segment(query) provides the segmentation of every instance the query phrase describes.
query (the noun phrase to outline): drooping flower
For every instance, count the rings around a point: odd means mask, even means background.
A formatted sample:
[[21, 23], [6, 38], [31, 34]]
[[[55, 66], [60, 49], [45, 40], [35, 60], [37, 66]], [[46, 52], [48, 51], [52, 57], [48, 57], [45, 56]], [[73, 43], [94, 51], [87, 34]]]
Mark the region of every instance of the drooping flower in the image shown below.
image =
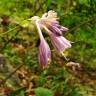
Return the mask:
[[65, 51], [65, 49], [70, 48], [71, 48], [71, 42], [61, 35], [61, 36], [55, 34], [47, 28], [44, 26], [44, 28], [48, 33], [51, 39], [51, 41], [53, 45], [57, 52], [61, 53]]
[[62, 36], [58, 36], [54, 34], [51, 34], [50, 37], [51, 37], [51, 41], [54, 47], [57, 51], [58, 52], [62, 53], [62, 52], [66, 50], [64, 49], [71, 48], [71, 44], [69, 40], [68, 40]]
[[51, 51], [49, 46], [45, 40], [42, 34], [41, 30], [39, 26], [38, 21], [36, 23], [38, 32], [40, 37], [39, 53], [38, 56], [40, 66], [44, 69], [50, 62], [51, 60]]
[[58, 21], [57, 13], [51, 10], [52, 11], [48, 11], [50, 12], [44, 14], [41, 19], [40, 22], [42, 25], [46, 26], [49, 30], [57, 35], [62, 35], [62, 32], [68, 31], [68, 28], [61, 26]]
[[50, 48], [46, 41], [43, 39], [42, 39], [39, 46], [39, 52], [38, 57], [40, 65], [43, 69], [50, 63], [51, 59], [51, 53]]
[[39, 62], [42, 68], [46, 67], [51, 60], [51, 53], [50, 48], [43, 36], [42, 33], [43, 28], [49, 35], [51, 39], [51, 41], [54, 47], [57, 51], [58, 52], [62, 54], [64, 57], [63, 52], [64, 50], [71, 47], [71, 45], [70, 41], [63, 37], [62, 34], [64, 32], [68, 30], [69, 29], [60, 25], [58, 20], [59, 18], [57, 17], [57, 13], [51, 10], [51, 11], [48, 12], [44, 14], [43, 15], [41, 18], [37, 16], [35, 16], [30, 19], [32, 21], [31, 23], [37, 27], [37, 30], [39, 34], [40, 38], [39, 52], [38, 56]]

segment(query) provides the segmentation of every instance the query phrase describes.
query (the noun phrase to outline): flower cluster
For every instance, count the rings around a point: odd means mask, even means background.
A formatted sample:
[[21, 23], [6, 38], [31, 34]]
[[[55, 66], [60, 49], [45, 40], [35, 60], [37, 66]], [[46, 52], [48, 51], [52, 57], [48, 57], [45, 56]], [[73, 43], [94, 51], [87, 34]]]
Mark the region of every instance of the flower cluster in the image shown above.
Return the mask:
[[62, 33], [67, 31], [68, 29], [68, 28], [61, 26], [58, 21], [57, 13], [51, 10], [52, 11], [48, 11], [48, 13], [43, 14], [43, 16], [41, 18], [37, 16], [32, 17], [31, 20], [34, 21], [36, 27], [40, 37], [39, 53], [38, 56], [39, 62], [42, 68], [44, 68], [50, 63], [51, 59], [51, 51], [49, 46], [43, 36], [42, 31], [43, 30], [45, 30], [48, 34], [51, 39], [52, 44], [56, 50], [58, 52], [62, 54], [64, 50], [71, 47], [71, 45], [70, 41], [69, 41], [65, 38], [63, 37]]

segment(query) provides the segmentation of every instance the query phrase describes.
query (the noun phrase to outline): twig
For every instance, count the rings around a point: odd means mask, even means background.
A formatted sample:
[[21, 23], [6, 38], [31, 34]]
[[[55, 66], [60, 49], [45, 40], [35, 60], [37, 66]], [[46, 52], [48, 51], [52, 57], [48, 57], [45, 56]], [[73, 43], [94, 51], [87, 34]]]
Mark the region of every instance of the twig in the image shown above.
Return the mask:
[[7, 34], [11, 32], [19, 26], [17, 26], [12, 29], [8, 30], [8, 31], [1, 34], [0, 35], [1, 38], [2, 36]]
[[71, 32], [75, 30], [81, 26], [94, 20], [95, 21], [96, 21], [96, 17], [94, 18], [92, 18], [86, 21], [82, 22], [68, 31], [69, 32]]
[[23, 63], [21, 64], [11, 73], [3, 80], [0, 82], [0, 86], [3, 84], [5, 84], [7, 80], [11, 77], [12, 77], [13, 74], [24, 65]]
[[[5, 49], [8, 44], [14, 37], [18, 35], [18, 34], [21, 29], [21, 28], [8, 40], [4, 45], [3, 48], [0, 49], [0, 53], [1, 52]], [[15, 29], [18, 27], [14, 28]]]

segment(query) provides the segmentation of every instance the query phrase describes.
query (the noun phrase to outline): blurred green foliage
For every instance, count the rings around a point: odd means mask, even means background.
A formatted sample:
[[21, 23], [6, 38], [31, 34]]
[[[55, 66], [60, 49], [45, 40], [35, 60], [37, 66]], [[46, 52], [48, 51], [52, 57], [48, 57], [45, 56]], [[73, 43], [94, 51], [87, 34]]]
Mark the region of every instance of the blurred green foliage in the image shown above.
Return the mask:
[[39, 88], [35, 89], [36, 96], [53, 96], [53, 93], [49, 90], [45, 88], [40, 87], [42, 88], [38, 87]]
[[[45, 69], [42, 73], [42, 71], [38, 66], [38, 62], [37, 58], [38, 50], [37, 48], [39, 44], [39, 39], [37, 34], [35, 31], [31, 31], [30, 29], [23, 28], [22, 27], [17, 25], [22, 23], [22, 20], [24, 24], [22, 25], [27, 26], [25, 21], [24, 22], [23, 20], [25, 20], [31, 17], [35, 15], [39, 15], [40, 16], [45, 12], [49, 10], [53, 10], [57, 12], [59, 17], [60, 17], [60, 24], [69, 28], [69, 32], [65, 33], [64, 36], [74, 43], [72, 43], [72, 48], [68, 50], [68, 57], [71, 61], [80, 63], [86, 70], [86, 71], [94, 77], [96, 75], [92, 75], [96, 73], [96, 0], [0, 0], [0, 34], [4, 33], [4, 35], [0, 35], [0, 53], [7, 57], [7, 58], [11, 63], [11, 64], [16, 66], [23, 62], [32, 72], [33, 73], [39, 76], [39, 83], [35, 92], [36, 92], [36, 96], [42, 96], [46, 94], [46, 96], [52, 96], [52, 91], [55, 95], [54, 96], [94, 96], [96, 95], [94, 92], [96, 89], [93, 84], [91, 89], [91, 85], [87, 83], [87, 84], [84, 85], [81, 83], [82, 81], [72, 74], [63, 66], [59, 65], [60, 61], [64, 66], [65, 62], [66, 61], [62, 61], [58, 56], [57, 54], [56, 56], [54, 51], [53, 55], [54, 59], [52, 59], [52, 62], [48, 69]], [[19, 96], [24, 96], [25, 89], [21, 89], [18, 91], [14, 92], [12, 96], [18, 96], [14, 94], [20, 93]], [[23, 45], [24, 49], [19, 50], [19, 45]], [[48, 90], [43, 87], [49, 88]], [[46, 39], [47, 39], [46, 33], [45, 35]], [[50, 42], [49, 38], [47, 42]], [[17, 44], [16, 46], [13, 44]], [[13, 23], [15, 22], [16, 24]]]

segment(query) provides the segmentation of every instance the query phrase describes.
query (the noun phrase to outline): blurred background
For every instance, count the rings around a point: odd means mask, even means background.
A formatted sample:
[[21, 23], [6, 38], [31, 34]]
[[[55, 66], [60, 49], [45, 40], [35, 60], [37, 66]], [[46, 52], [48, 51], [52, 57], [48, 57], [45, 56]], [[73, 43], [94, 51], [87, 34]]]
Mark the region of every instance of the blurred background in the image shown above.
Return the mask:
[[[0, 88], [0, 96], [96, 96], [96, 41], [96, 0], [0, 0], [0, 79], [1, 83]], [[59, 19], [61, 25], [66, 27], [69, 28], [69, 31], [63, 34], [67, 39], [73, 42], [72, 44], [72, 48], [65, 51], [65, 54], [68, 59], [68, 61], [67, 61], [62, 57], [58, 55], [52, 47], [52, 61], [48, 68], [44, 69], [46, 70], [41, 70], [39, 65], [37, 56], [38, 52], [39, 40], [38, 33], [37, 35], [36, 30], [32, 30], [31, 25], [27, 28], [23, 28], [21, 22], [33, 16], [42, 16], [42, 14], [48, 11], [53, 10], [57, 12]], [[51, 46], [51, 43], [49, 37], [45, 33], [43, 34], [50, 46]]]

